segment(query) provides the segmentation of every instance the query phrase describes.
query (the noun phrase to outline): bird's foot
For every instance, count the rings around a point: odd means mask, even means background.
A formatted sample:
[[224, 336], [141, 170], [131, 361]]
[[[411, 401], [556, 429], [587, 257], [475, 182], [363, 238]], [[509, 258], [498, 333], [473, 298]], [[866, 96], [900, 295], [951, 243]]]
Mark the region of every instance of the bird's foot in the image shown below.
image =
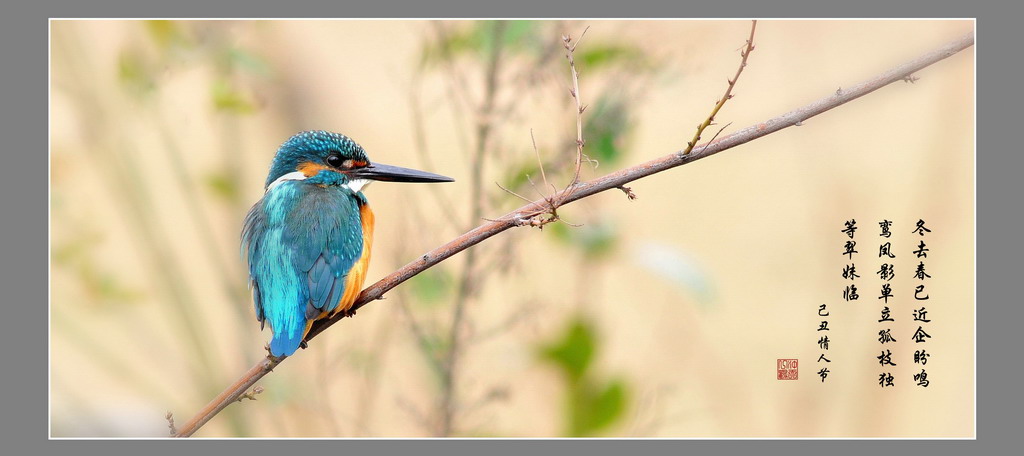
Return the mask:
[[303, 340], [304, 341], [301, 341], [299, 346], [303, 349], [306, 349], [308, 346], [307, 341]]

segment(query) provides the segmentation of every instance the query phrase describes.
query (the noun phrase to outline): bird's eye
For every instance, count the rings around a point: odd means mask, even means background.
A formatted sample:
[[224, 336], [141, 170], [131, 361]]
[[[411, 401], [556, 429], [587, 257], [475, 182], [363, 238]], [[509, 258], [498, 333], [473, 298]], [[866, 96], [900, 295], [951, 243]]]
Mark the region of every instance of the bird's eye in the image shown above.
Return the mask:
[[330, 166], [336, 168], [341, 167], [344, 161], [342, 157], [333, 153], [326, 158], [326, 163]]

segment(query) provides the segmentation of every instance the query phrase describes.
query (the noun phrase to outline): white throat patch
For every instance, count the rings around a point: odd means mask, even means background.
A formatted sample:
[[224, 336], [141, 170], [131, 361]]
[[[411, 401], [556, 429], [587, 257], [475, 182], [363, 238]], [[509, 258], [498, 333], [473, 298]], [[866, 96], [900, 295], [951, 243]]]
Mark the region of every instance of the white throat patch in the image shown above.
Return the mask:
[[366, 179], [356, 179], [349, 181], [346, 185], [349, 189], [355, 193], [357, 193], [370, 184], [373, 181]]
[[269, 185], [266, 192], [270, 192], [272, 190], [277, 186], [282, 183], [286, 181], [297, 180], [303, 180], [307, 178], [307, 177], [304, 173], [297, 171], [285, 174], [278, 178]]

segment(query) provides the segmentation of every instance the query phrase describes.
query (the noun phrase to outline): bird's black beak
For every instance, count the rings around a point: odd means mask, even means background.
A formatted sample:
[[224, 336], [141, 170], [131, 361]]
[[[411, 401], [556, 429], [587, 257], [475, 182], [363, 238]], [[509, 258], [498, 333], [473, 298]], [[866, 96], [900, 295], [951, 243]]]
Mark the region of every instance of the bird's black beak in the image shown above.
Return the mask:
[[353, 170], [347, 173], [354, 178], [393, 182], [423, 183], [440, 182], [454, 182], [453, 178], [427, 172], [395, 166], [376, 163], [371, 163], [369, 166]]

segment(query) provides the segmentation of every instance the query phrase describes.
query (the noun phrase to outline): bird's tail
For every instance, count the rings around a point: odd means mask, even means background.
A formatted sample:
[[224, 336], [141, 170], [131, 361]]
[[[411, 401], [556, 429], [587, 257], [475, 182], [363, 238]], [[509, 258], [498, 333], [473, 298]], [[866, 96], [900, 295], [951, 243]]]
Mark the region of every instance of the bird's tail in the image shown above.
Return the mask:
[[270, 350], [272, 355], [276, 357], [286, 356], [290, 356], [297, 350], [301, 343], [304, 335], [302, 330], [293, 331], [286, 330], [282, 331], [275, 331], [272, 339], [270, 343]]

